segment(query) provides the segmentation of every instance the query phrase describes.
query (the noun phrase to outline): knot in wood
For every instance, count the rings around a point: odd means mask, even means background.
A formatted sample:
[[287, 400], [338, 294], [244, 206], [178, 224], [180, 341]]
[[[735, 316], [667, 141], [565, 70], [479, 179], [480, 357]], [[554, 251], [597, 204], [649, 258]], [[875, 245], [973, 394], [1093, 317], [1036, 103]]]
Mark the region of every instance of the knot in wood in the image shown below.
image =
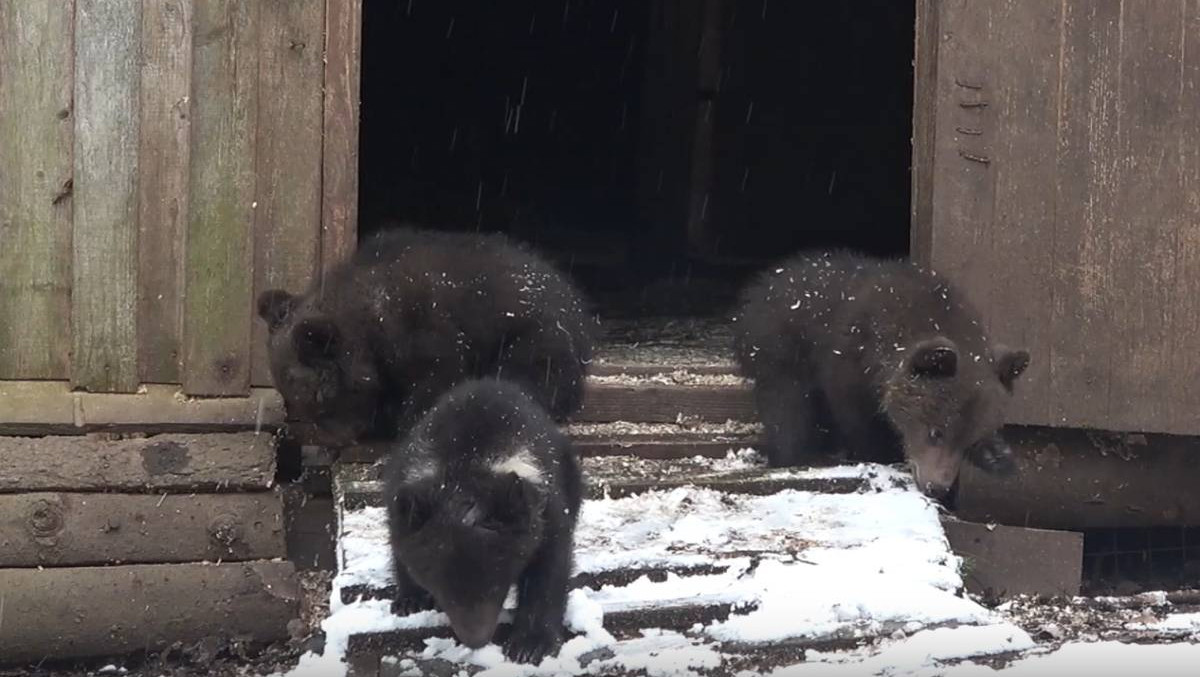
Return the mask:
[[213, 518], [208, 527], [208, 532], [211, 540], [215, 543], [226, 548], [230, 548], [235, 544], [243, 540], [244, 534], [243, 526], [238, 516], [228, 513], [223, 513]]
[[64, 529], [64, 519], [62, 505], [45, 499], [34, 501], [29, 511], [27, 522], [28, 528], [32, 536], [39, 539], [49, 538], [57, 535]]

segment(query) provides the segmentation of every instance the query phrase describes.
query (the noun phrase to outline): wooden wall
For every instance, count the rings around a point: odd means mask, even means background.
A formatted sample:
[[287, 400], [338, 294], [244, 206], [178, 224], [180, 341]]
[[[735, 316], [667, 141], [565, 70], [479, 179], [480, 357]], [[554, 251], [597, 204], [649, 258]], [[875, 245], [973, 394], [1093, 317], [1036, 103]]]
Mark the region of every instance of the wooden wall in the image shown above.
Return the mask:
[[1013, 422], [1145, 432], [1200, 434], [1200, 136], [1200, 3], [1196, 0], [923, 0], [919, 1], [913, 255], [960, 279], [985, 309], [991, 330], [999, 339], [1030, 348], [1034, 361], [1021, 386]]
[[352, 250], [356, 231], [359, 0], [224, 0], [0, 0], [0, 144], [4, 157], [0, 188], [0, 380], [61, 380], [91, 392], [133, 392], [143, 383], [181, 384], [186, 395], [243, 395], [254, 385], [268, 385], [263, 329], [253, 312], [253, 299], [260, 290], [275, 286], [298, 290]]

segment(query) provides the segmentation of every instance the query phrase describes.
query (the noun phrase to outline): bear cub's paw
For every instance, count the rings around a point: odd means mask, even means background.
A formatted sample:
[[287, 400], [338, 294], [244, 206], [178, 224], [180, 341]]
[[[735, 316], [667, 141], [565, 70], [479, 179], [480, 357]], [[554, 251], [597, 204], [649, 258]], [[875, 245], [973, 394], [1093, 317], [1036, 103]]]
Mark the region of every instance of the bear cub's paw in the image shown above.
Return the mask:
[[563, 641], [561, 629], [554, 629], [543, 627], [514, 627], [504, 646], [504, 652], [507, 658], [515, 663], [539, 664], [544, 658], [557, 652]]

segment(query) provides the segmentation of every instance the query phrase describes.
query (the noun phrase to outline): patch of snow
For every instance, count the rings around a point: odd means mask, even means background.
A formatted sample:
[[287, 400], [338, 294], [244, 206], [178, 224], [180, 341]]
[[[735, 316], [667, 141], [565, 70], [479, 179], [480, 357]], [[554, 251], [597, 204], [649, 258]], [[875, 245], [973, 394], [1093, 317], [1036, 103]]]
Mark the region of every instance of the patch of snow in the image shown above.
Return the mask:
[[746, 387], [750, 382], [740, 375], [733, 373], [722, 374], [700, 373], [683, 369], [673, 371], [648, 374], [638, 374], [588, 375], [588, 382], [592, 384], [631, 387], [642, 387], [654, 385], [697, 386], [710, 387]]
[[780, 676], [858, 677], [868, 675], [940, 674], [938, 670], [948, 662], [1032, 649], [1036, 645], [1026, 632], [1009, 623], [998, 623], [993, 625], [948, 627], [925, 630], [895, 641], [889, 641], [865, 651], [843, 652], [806, 652], [805, 663], [781, 668], [772, 674]]
[[651, 677], [665, 677], [677, 675], [692, 675], [696, 669], [711, 669], [719, 667], [723, 660], [721, 654], [713, 646], [674, 632], [657, 630], [645, 630], [642, 637], [626, 641], [614, 648], [614, 657], [597, 662], [594, 667], [588, 666], [590, 672], [603, 672], [614, 669], [636, 672], [643, 671]]
[[998, 670], [985, 666], [966, 664], [939, 671], [919, 673], [933, 677], [991, 677], [998, 674], [1008, 677], [1045, 677], [1049, 675], [1087, 675], [1091, 677], [1125, 677], [1129, 675], [1144, 674], [1160, 677], [1194, 677], [1200, 669], [1200, 645], [1189, 643], [1143, 645], [1112, 642], [1075, 642], [1066, 644], [1053, 651], [1024, 657]]
[[1191, 613], [1183, 613], [1169, 614], [1163, 619], [1148, 623], [1130, 623], [1125, 626], [1132, 630], [1144, 630], [1162, 632], [1200, 634], [1200, 613], [1195, 612]]

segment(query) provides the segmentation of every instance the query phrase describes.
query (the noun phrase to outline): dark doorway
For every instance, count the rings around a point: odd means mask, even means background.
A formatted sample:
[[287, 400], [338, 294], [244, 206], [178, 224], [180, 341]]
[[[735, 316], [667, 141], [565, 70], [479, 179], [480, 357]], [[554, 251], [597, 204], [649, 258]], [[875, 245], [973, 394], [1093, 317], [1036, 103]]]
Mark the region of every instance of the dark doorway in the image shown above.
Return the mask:
[[410, 221], [437, 228], [507, 232], [553, 256], [578, 279], [606, 315], [711, 315], [723, 312], [748, 272], [802, 247], [846, 246], [886, 255], [908, 254], [914, 3], [872, 0], [849, 3], [803, 3], [774, 0], [511, 0], [365, 0], [363, 33], [360, 230], [365, 235], [392, 221]]

